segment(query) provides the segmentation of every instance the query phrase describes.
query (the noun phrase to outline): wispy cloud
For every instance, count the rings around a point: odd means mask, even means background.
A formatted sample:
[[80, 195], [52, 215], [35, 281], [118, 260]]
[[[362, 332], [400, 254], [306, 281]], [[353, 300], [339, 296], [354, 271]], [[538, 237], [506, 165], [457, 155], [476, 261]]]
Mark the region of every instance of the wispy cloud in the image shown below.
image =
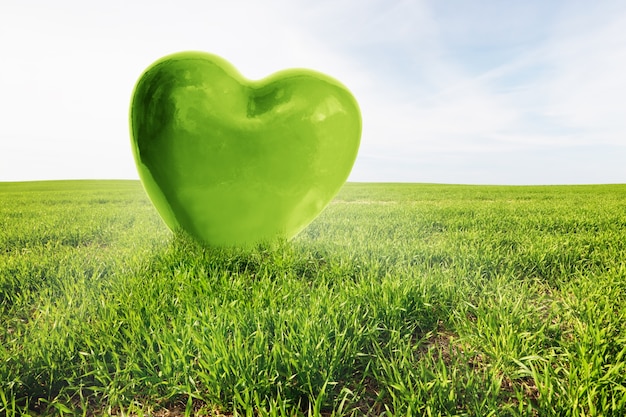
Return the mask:
[[[503, 54], [498, 64], [480, 71], [462, 54], [459, 59], [454, 59], [458, 45], [441, 35], [445, 27], [435, 31], [433, 44], [438, 47], [430, 50], [429, 65], [440, 70], [427, 84], [439, 87], [435, 92], [429, 92], [421, 87], [421, 79], [404, 78], [405, 97], [389, 94], [390, 101], [378, 100], [380, 107], [371, 110], [385, 116], [376, 119], [372, 137], [366, 137], [371, 143], [364, 146], [370, 157], [412, 159], [417, 163], [413, 174], [423, 173], [418, 164], [426, 153], [462, 181], [477, 182], [500, 182], [503, 177], [517, 183], [542, 181], [535, 176], [531, 167], [542, 164], [541, 152], [550, 153], [555, 157], [552, 162], [570, 174], [570, 182], [585, 182], [583, 173], [589, 165], [615, 182], [617, 168], [604, 165], [615, 158], [607, 158], [606, 152], [615, 152], [615, 146], [626, 148], [626, 120], [623, 116], [623, 98], [626, 93], [626, 79], [622, 74], [626, 68], [626, 13], [625, 9], [588, 11], [588, 7], [570, 8], [563, 4], [561, 9], [551, 11], [551, 20], [542, 23], [549, 26], [536, 28], [540, 36], [524, 36], [517, 40], [506, 33], [507, 21], [498, 23], [492, 35], [497, 37], [499, 30], [516, 54]], [[585, 151], [588, 157], [576, 168], [566, 159], [576, 148], [594, 146], [606, 153]], [[493, 170], [475, 170], [476, 176], [468, 175], [471, 170], [442, 155], [456, 154], [474, 162], [474, 166], [493, 166]], [[509, 158], [512, 152], [523, 163], [507, 166], [518, 171], [497, 174], [500, 160]], [[564, 181], [567, 176], [544, 177], [543, 182]], [[465, 33], [470, 38], [459, 43], [468, 48], [472, 48], [471, 33]], [[473, 24], [489, 26], [492, 22], [485, 20]], [[359, 173], [363, 175], [368, 169], [361, 165]]]

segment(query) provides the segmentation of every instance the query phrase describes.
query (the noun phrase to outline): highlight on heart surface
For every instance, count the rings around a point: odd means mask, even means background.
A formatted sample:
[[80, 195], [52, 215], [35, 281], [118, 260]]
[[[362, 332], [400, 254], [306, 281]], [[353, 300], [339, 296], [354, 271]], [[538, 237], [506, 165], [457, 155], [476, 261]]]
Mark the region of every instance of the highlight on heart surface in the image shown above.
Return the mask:
[[133, 154], [143, 186], [165, 223], [173, 230], [183, 230], [206, 244], [222, 246], [247, 245], [293, 237], [315, 219], [347, 180], [357, 155], [362, 131], [361, 115], [357, 101], [344, 85], [327, 75], [304, 69], [283, 70], [258, 81], [247, 80], [229, 63], [220, 57], [202, 52], [181, 52], [161, 58], [146, 69], [135, 86], [130, 107], [130, 129]]

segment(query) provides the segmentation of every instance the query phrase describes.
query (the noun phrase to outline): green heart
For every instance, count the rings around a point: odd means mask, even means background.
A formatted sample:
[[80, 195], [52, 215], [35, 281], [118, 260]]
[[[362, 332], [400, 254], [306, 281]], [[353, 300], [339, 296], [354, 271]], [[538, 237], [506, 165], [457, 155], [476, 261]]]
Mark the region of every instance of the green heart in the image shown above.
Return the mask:
[[173, 230], [183, 229], [203, 242], [214, 245], [245, 245], [294, 236], [311, 222], [333, 198], [347, 179], [357, 155], [361, 132], [361, 115], [356, 100], [343, 85], [328, 76], [308, 70], [296, 69], [279, 72], [259, 81], [245, 80], [232, 65], [217, 56], [200, 52], [182, 52], [159, 59], [144, 72], [135, 86], [130, 111], [132, 149], [144, 188], [167, 225]]

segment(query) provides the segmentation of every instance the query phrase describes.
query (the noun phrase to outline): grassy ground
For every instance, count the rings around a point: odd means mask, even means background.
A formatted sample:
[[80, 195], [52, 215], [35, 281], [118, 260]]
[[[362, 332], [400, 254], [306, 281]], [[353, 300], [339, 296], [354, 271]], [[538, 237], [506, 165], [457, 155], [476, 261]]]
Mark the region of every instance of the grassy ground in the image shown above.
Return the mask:
[[246, 415], [272, 416], [315, 415], [626, 416], [626, 208], [626, 186], [503, 187], [396, 184], [348, 184], [322, 215], [293, 241], [251, 250], [203, 248], [184, 236], [173, 236], [163, 225], [137, 182], [107, 181], [0, 183], [0, 415]]

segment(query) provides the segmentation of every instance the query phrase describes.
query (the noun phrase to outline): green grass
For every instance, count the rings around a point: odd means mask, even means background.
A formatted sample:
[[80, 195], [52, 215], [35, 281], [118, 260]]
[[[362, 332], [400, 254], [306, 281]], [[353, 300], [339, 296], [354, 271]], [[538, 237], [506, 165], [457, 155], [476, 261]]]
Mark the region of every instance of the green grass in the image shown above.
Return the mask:
[[294, 240], [247, 250], [204, 248], [183, 235], [172, 235], [161, 222], [137, 181], [74, 181], [0, 184], [0, 415], [214, 415], [281, 416], [309, 415], [624, 416], [626, 410], [626, 185], [588, 186], [513, 187], [406, 184], [347, 184], [321, 215]]

